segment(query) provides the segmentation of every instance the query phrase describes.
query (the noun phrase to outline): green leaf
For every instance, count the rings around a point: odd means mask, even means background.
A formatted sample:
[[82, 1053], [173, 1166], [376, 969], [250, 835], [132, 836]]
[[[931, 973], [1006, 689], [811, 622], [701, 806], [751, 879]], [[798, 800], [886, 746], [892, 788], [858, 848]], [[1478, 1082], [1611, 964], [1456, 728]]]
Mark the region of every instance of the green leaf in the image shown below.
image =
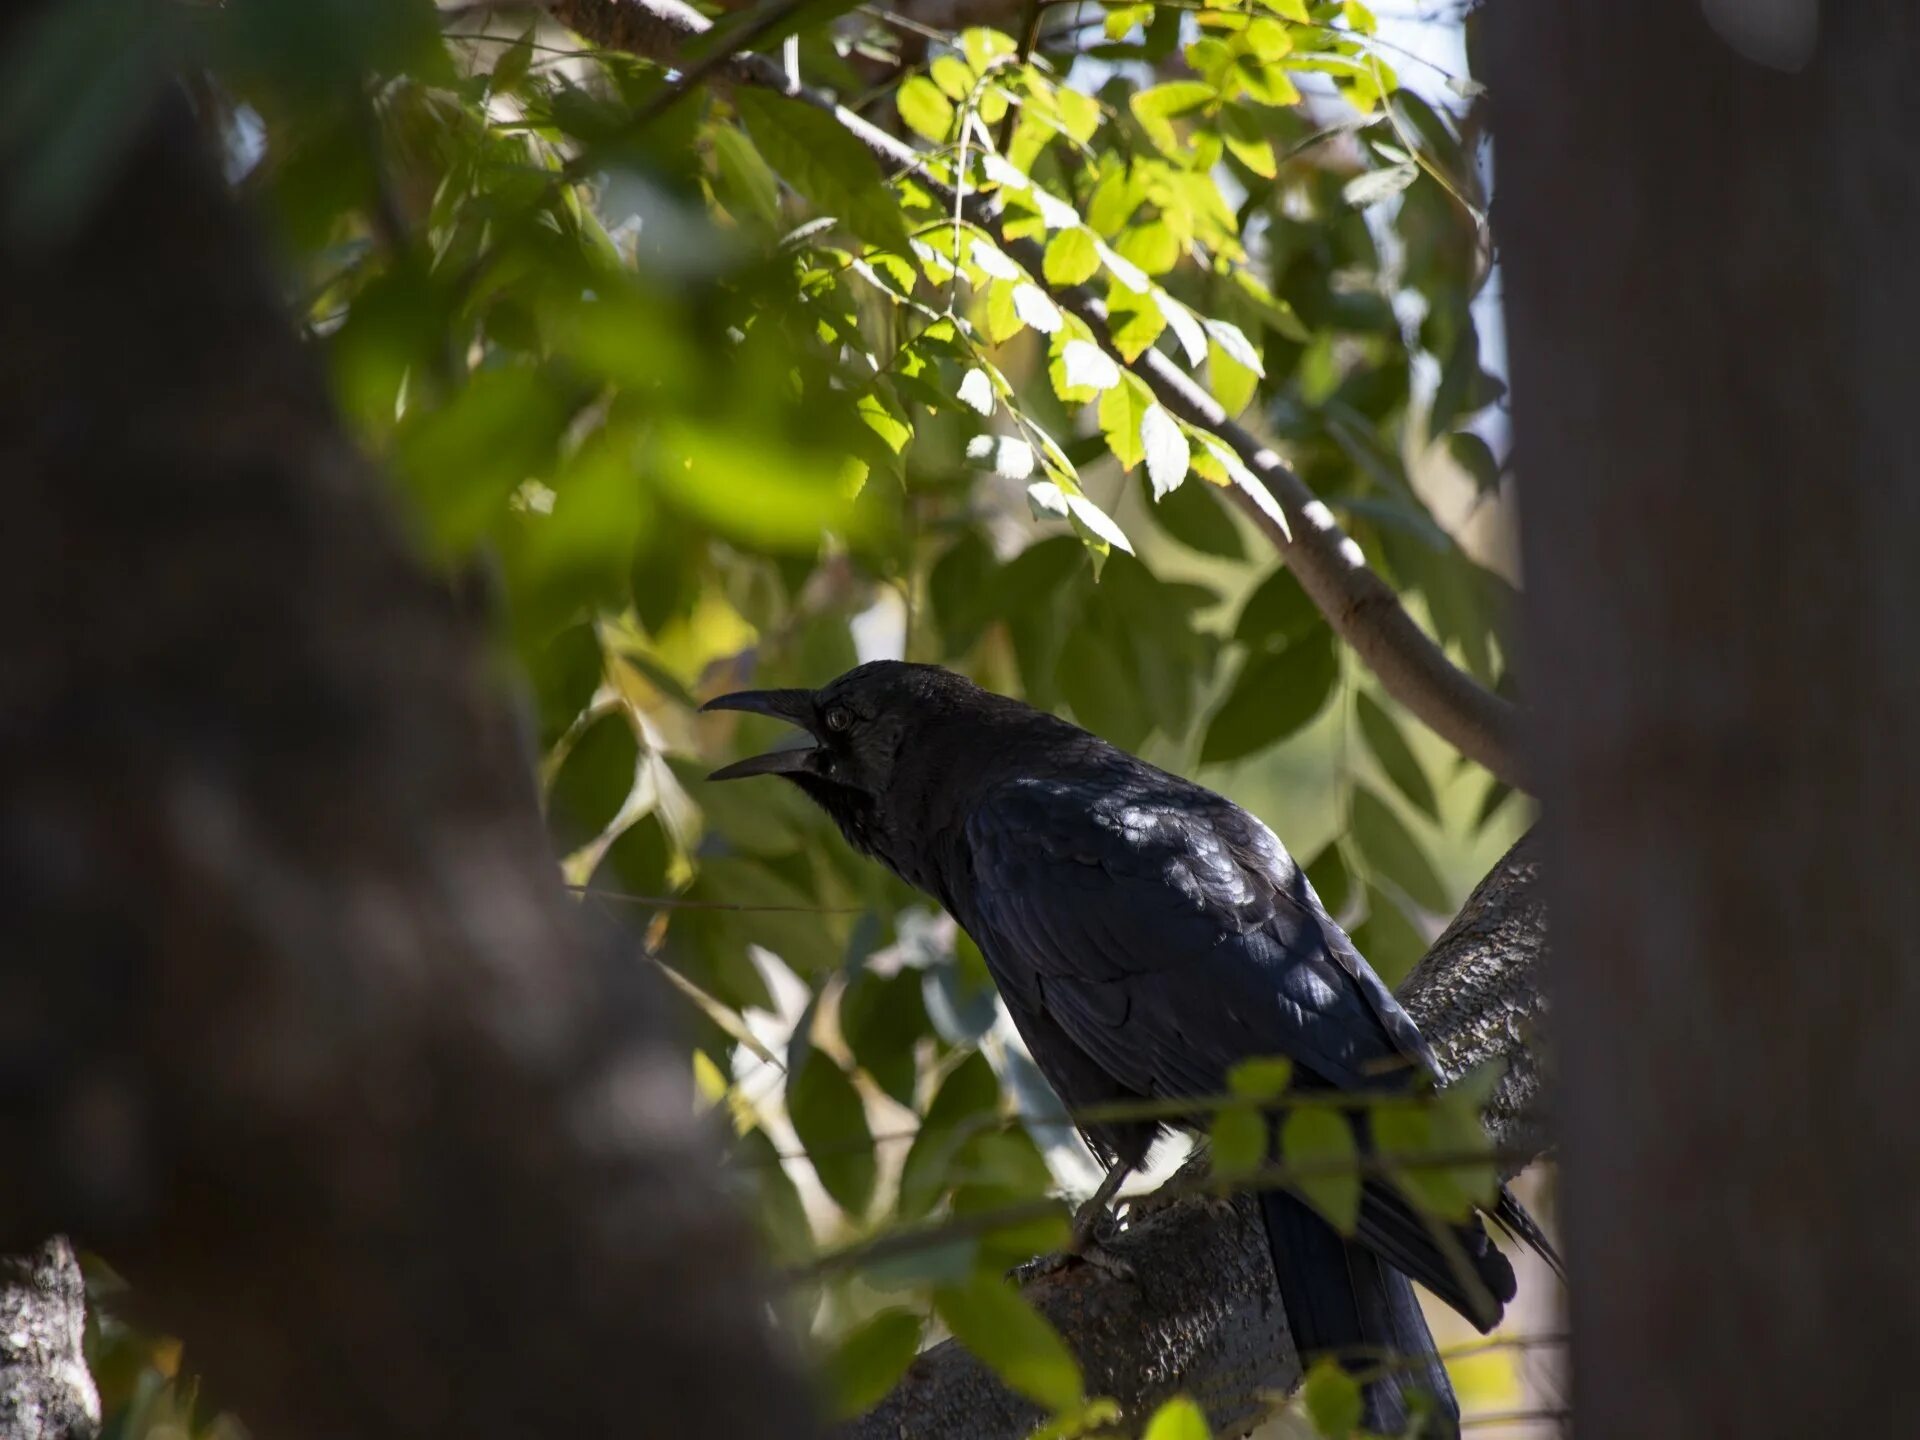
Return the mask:
[[1453, 460], [1471, 476], [1479, 493], [1485, 494], [1498, 488], [1501, 478], [1501, 465], [1484, 439], [1471, 431], [1461, 431], [1450, 434], [1447, 440], [1449, 452]]
[[1203, 1411], [1193, 1400], [1184, 1395], [1178, 1395], [1165, 1402], [1154, 1412], [1142, 1436], [1142, 1440], [1211, 1440], [1211, 1432]]
[[548, 797], [548, 826], [557, 855], [566, 856], [597, 838], [623, 806], [635, 783], [638, 741], [625, 713], [611, 712], [601, 716], [576, 737], [550, 787]]
[[947, 1286], [934, 1291], [936, 1313], [963, 1345], [990, 1367], [1010, 1388], [1054, 1412], [1070, 1411], [1084, 1402], [1084, 1386], [1078, 1364], [1054, 1328], [1003, 1281], [995, 1277], [981, 1277], [964, 1286]]
[[1203, 554], [1239, 561], [1246, 559], [1245, 546], [1240, 532], [1226, 507], [1220, 504], [1210, 485], [1184, 485], [1160, 498], [1152, 507], [1154, 518], [1168, 534], [1181, 543]]
[[1209, 344], [1209, 375], [1210, 387], [1230, 419], [1239, 415], [1252, 400], [1257, 390], [1259, 373], [1243, 364], [1215, 338]]
[[1334, 1359], [1320, 1359], [1310, 1368], [1302, 1387], [1303, 1405], [1318, 1434], [1329, 1440], [1347, 1440], [1360, 1425], [1363, 1417], [1363, 1402], [1359, 1383]]
[[1476, 834], [1483, 830], [1514, 793], [1509, 785], [1495, 777], [1490, 779], [1473, 823], [1473, 829]]
[[871, 1133], [860, 1094], [850, 1079], [825, 1052], [810, 1047], [802, 1064], [787, 1078], [786, 1099], [790, 1121], [826, 1192], [853, 1218], [864, 1214], [872, 1200], [877, 1173]]
[[1072, 226], [1058, 232], [1046, 246], [1043, 270], [1048, 284], [1069, 287], [1084, 283], [1096, 273], [1101, 263], [1096, 242], [1092, 232], [1082, 226]]
[[1285, 1165], [1310, 1167], [1311, 1172], [1288, 1183], [1344, 1234], [1351, 1234], [1357, 1220], [1362, 1187], [1353, 1129], [1347, 1117], [1335, 1109], [1312, 1105], [1291, 1111], [1281, 1128], [1280, 1153]]
[[1249, 647], [1266, 647], [1278, 642], [1290, 642], [1310, 632], [1322, 623], [1320, 613], [1289, 569], [1281, 564], [1247, 598], [1233, 632], [1233, 640]]
[[1109, 330], [1116, 349], [1128, 363], [1132, 363], [1155, 341], [1165, 328], [1167, 322], [1163, 311], [1148, 294], [1132, 292], [1117, 282], [1110, 287], [1108, 296]]
[[843, 1337], [825, 1367], [825, 1376], [835, 1418], [848, 1420], [869, 1410], [893, 1388], [916, 1356], [923, 1325], [921, 1317], [905, 1309], [885, 1309], [872, 1316]]
[[1319, 713], [1331, 695], [1339, 669], [1330, 633], [1322, 630], [1309, 634], [1275, 654], [1250, 656], [1227, 698], [1211, 719], [1201, 748], [1201, 764], [1220, 764], [1254, 753], [1300, 730]]
[[529, 70], [532, 56], [532, 45], [537, 26], [530, 24], [517, 41], [500, 52], [488, 81], [489, 92], [495, 95], [507, 94], [518, 88]]
[[1218, 93], [1214, 86], [1200, 81], [1176, 81], [1133, 92], [1129, 101], [1131, 110], [1152, 143], [1166, 154], [1178, 156], [1181, 148], [1171, 122], [1173, 118], [1187, 114], [1213, 101]]
[[934, 81], [923, 75], [913, 75], [902, 83], [896, 95], [896, 102], [901, 118], [913, 131], [935, 144], [943, 144], [951, 132], [955, 113], [953, 104]]
[[1391, 808], [1364, 786], [1356, 786], [1353, 796], [1350, 835], [1372, 869], [1402, 889], [1413, 902], [1439, 915], [1451, 912], [1453, 899], [1418, 841]]
[[1266, 1158], [1268, 1145], [1268, 1126], [1263, 1116], [1251, 1105], [1234, 1105], [1221, 1108], [1214, 1115], [1209, 1128], [1210, 1158], [1213, 1173], [1223, 1179], [1246, 1175], [1259, 1168]]
[[1187, 476], [1190, 456], [1187, 438], [1176, 420], [1161, 405], [1155, 404], [1148, 407], [1141, 421], [1141, 444], [1148, 473], [1156, 500], [1179, 488]]
[[1343, 13], [1349, 27], [1357, 33], [1371, 35], [1377, 31], [1377, 21], [1372, 11], [1359, 0], [1343, 0]]
[[1419, 961], [1427, 949], [1425, 938], [1397, 903], [1376, 886], [1368, 885], [1365, 890], [1367, 901], [1367, 919], [1352, 932], [1351, 939], [1375, 971], [1390, 988], [1399, 984]]
[[904, 969], [888, 977], [865, 971], [858, 973], [841, 998], [839, 1016], [841, 1032], [856, 1061], [890, 1097], [909, 1109], [913, 1105], [918, 1071], [916, 1049], [919, 1040], [931, 1031], [923, 997], [923, 978], [917, 970]]
[[1347, 909], [1353, 897], [1353, 878], [1336, 841], [1331, 841], [1306, 867], [1307, 878], [1328, 914], [1338, 920]]
[[910, 248], [900, 205], [886, 187], [875, 159], [835, 118], [811, 105], [763, 90], [742, 86], [733, 90], [733, 103], [751, 136], [768, 162], [821, 210], [841, 220], [863, 238], [896, 252], [907, 253]]
[[972, 1051], [944, 1078], [916, 1133], [901, 1173], [898, 1207], [901, 1218], [917, 1218], [927, 1212], [956, 1179], [952, 1167], [961, 1148], [970, 1137], [998, 1118], [1002, 1091], [989, 1063], [978, 1051]]
[[973, 88], [976, 77], [972, 69], [959, 57], [949, 54], [942, 54], [931, 62], [929, 69], [932, 80], [947, 98], [956, 102], [965, 100]]
[[1402, 164], [1368, 171], [1349, 181], [1343, 188], [1342, 194], [1347, 203], [1356, 208], [1365, 208], [1382, 202], [1398, 194], [1412, 184], [1419, 174], [1418, 166], [1411, 163]]
[[1355, 700], [1360, 731], [1374, 756], [1400, 793], [1437, 824], [1439, 818], [1437, 797], [1427, 776], [1397, 723], [1366, 691], [1360, 691]]
[[[1474, 1111], [1459, 1098], [1443, 1094], [1423, 1102], [1376, 1105], [1372, 1115], [1372, 1137], [1379, 1156], [1393, 1166], [1395, 1183], [1421, 1210], [1439, 1219], [1465, 1220], [1476, 1205], [1490, 1205], [1499, 1179], [1491, 1160], [1491, 1147]], [[1434, 1158], [1486, 1153], [1488, 1160], [1474, 1163], [1439, 1165], [1431, 1163]]]
[[1123, 40], [1136, 26], [1142, 26], [1151, 22], [1155, 11], [1155, 5], [1136, 3], [1116, 6], [1106, 11], [1103, 28], [1106, 38], [1111, 41]]
[[1280, 1094], [1291, 1082], [1294, 1067], [1289, 1059], [1279, 1056], [1249, 1058], [1237, 1063], [1228, 1072], [1228, 1087], [1233, 1094], [1256, 1100], [1269, 1100]]
[[1141, 380], [1129, 373], [1122, 377], [1122, 382], [1101, 395], [1098, 412], [1098, 421], [1111, 451], [1124, 470], [1131, 470], [1143, 460], [1145, 454], [1141, 436], [1141, 424], [1147, 411], [1152, 405], [1151, 392]]

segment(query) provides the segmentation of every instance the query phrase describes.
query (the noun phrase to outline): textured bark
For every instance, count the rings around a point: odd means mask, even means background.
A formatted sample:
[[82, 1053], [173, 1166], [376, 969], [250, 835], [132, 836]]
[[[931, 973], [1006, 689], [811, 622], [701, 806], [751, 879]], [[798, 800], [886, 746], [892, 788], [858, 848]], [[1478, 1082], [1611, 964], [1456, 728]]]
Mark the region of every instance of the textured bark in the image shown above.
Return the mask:
[[[1907, 0], [1733, 6], [1505, 0], [1486, 9], [1517, 434], [1521, 451], [1531, 647], [1551, 845], [1577, 1425], [1583, 1439], [1909, 1433], [1920, 1408], [1920, 1162], [1912, 1099], [1920, 1090], [1920, 949], [1912, 876], [1920, 844], [1920, 566], [1920, 343], [1920, 12]], [[1791, 75], [1743, 59], [1707, 15], [1753, 52], [1809, 62]]]
[[[0, 458], [8, 513], [0, 529], [0, 978], [0, 1249], [15, 1249], [61, 1229], [110, 1255], [219, 1399], [269, 1436], [794, 1435], [809, 1431], [801, 1388], [773, 1353], [746, 1227], [720, 1197], [715, 1147], [695, 1123], [683, 1052], [665, 1037], [665, 1004], [642, 969], [594, 941], [562, 889], [492, 666], [445, 591], [409, 554], [376, 479], [335, 426], [317, 370], [278, 310], [274, 285], [179, 103], [169, 98], [119, 159], [76, 229], [36, 242], [0, 237]], [[16, 172], [0, 168], [8, 213]]]
[[[1242, 1435], [1299, 1383], [1300, 1371], [1277, 1291], [1264, 1229], [1251, 1196], [1192, 1198], [1152, 1207], [1105, 1246], [1132, 1266], [1138, 1280], [1119, 1279], [1082, 1265], [1030, 1282], [1024, 1293], [1058, 1328], [1085, 1366], [1090, 1393], [1112, 1396], [1136, 1419], [1181, 1390], [1205, 1404], [1218, 1436]], [[1528, 835], [1496, 866], [1403, 986], [1400, 995], [1452, 1074], [1503, 1060], [1513, 1067], [1496, 1092], [1488, 1120], [1501, 1147], [1535, 1154], [1546, 1145], [1542, 1073], [1536, 1050], [1546, 944], [1534, 835]], [[843, 1440], [1022, 1440], [1042, 1417], [1038, 1409], [1008, 1393], [995, 1376], [958, 1343], [948, 1340], [920, 1357], [899, 1385], [875, 1410], [842, 1428]]]
[[83, 1347], [85, 1312], [84, 1282], [70, 1244], [57, 1236], [21, 1255], [0, 1258], [0, 1440], [93, 1440], [100, 1428], [100, 1400], [86, 1365]]
[[[1417, 624], [1328, 509], [1272, 449], [1232, 419], [1210, 393], [1169, 357], [1152, 347], [1130, 361], [1112, 345], [1104, 302], [1086, 287], [1050, 290], [1057, 303], [1080, 318], [1117, 364], [1136, 373], [1170, 412], [1221, 437], [1250, 472], [1244, 481], [1218, 490], [1263, 532], [1331, 626], [1407, 710], [1460, 750], [1515, 786], [1525, 785], [1515, 707], [1463, 672]], [[553, 16], [603, 47], [626, 50], [670, 64], [687, 41], [706, 33], [711, 23], [681, 0], [552, 0]], [[995, 206], [975, 193], [961, 198], [922, 167], [920, 152], [823, 95], [804, 89], [794, 95], [831, 113], [891, 174], [908, 172], [949, 210], [959, 206], [1035, 278], [1043, 274], [1044, 249], [1034, 241], [1005, 236]], [[787, 92], [790, 87], [780, 67], [765, 56], [748, 54], [723, 69], [724, 78]]]

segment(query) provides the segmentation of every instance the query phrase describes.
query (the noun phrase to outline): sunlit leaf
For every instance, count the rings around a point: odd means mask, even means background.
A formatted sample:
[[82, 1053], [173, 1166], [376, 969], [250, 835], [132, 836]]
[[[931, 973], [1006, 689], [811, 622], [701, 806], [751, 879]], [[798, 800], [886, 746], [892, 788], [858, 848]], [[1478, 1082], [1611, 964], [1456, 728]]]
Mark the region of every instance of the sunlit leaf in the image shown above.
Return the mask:
[[806, 103], [752, 87], [739, 86], [732, 93], [733, 104], [767, 161], [821, 210], [841, 220], [862, 237], [899, 253], [908, 250], [907, 234], [899, 203], [888, 193], [874, 157], [833, 116]]
[[1302, 1402], [1317, 1433], [1327, 1440], [1349, 1440], [1363, 1419], [1363, 1399], [1358, 1381], [1334, 1359], [1320, 1359], [1311, 1366], [1302, 1386]]
[[1177, 421], [1159, 404], [1149, 406], [1142, 417], [1140, 439], [1146, 465], [1156, 500], [1178, 488], [1186, 477], [1189, 461], [1189, 450], [1186, 438]]
[[1279, 1148], [1283, 1164], [1301, 1169], [1289, 1183], [1341, 1232], [1351, 1234], [1358, 1217], [1362, 1186], [1353, 1128], [1347, 1117], [1331, 1107], [1311, 1106], [1294, 1109], [1282, 1123]]
[[937, 144], [944, 142], [951, 131], [954, 115], [954, 105], [934, 81], [922, 75], [913, 75], [903, 82], [896, 94], [896, 103], [902, 120], [916, 133]]
[[1085, 1397], [1079, 1366], [1055, 1329], [1010, 1286], [996, 1277], [981, 1277], [964, 1286], [941, 1287], [933, 1295], [936, 1312], [960, 1342], [990, 1367], [1010, 1388], [1051, 1410], [1064, 1412], [1080, 1405]]

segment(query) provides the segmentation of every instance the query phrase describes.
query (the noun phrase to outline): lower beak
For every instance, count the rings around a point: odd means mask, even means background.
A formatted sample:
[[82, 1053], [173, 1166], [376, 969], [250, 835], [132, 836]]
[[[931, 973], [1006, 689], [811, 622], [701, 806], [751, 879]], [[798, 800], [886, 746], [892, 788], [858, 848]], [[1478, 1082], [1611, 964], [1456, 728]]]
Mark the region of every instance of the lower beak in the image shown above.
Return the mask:
[[[701, 711], [734, 710], [760, 714], [785, 721], [809, 732], [816, 716], [813, 693], [802, 688], [735, 692], [714, 698], [701, 707]], [[758, 775], [807, 773], [812, 770], [817, 746], [808, 744], [773, 751], [738, 761], [712, 772], [709, 781], [724, 781]]]

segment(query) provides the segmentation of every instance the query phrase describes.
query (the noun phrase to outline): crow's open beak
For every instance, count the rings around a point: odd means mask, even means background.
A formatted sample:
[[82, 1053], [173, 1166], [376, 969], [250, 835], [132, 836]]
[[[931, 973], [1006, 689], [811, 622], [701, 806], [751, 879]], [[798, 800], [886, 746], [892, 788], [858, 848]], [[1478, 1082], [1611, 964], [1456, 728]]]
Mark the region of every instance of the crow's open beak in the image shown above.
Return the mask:
[[[735, 692], [714, 698], [701, 707], [701, 711], [734, 710], [760, 714], [785, 721], [811, 733], [816, 711], [813, 693], [802, 688]], [[812, 769], [812, 761], [817, 749], [812, 743], [773, 751], [738, 761], [712, 772], [709, 781], [724, 781], [758, 775], [803, 773]]]

